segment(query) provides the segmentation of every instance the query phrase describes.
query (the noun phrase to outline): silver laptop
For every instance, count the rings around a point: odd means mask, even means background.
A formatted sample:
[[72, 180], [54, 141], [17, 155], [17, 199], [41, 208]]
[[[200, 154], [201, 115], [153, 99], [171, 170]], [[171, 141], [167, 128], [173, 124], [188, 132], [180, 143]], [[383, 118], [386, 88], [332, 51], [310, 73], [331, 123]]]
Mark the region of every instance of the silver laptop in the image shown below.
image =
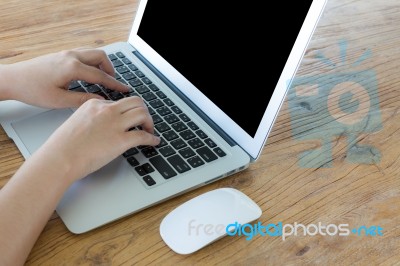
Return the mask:
[[[257, 160], [260, 155], [288, 89], [304, 54], [325, 4], [325, 0], [293, 1], [275, 1], [267, 4], [267, 9], [251, 4], [228, 1], [210, 5], [191, 1], [169, 1], [141, 0], [132, 27], [128, 42], [115, 43], [104, 47], [116, 70], [116, 78], [132, 87], [130, 93], [121, 94], [97, 85], [79, 81], [71, 82], [70, 90], [85, 91], [102, 94], [113, 100], [139, 95], [147, 104], [154, 120], [156, 133], [164, 140], [158, 147], [133, 147], [98, 171], [74, 183], [64, 195], [56, 210], [68, 229], [74, 233], [83, 233], [161, 202], [185, 192], [221, 179], [244, 169]], [[9, 137], [13, 139], [23, 156], [27, 158], [44, 143], [51, 133], [73, 113], [75, 109], [48, 110], [34, 107], [14, 101], [0, 102], [0, 120]], [[271, 13], [277, 14], [282, 20], [271, 17]]]

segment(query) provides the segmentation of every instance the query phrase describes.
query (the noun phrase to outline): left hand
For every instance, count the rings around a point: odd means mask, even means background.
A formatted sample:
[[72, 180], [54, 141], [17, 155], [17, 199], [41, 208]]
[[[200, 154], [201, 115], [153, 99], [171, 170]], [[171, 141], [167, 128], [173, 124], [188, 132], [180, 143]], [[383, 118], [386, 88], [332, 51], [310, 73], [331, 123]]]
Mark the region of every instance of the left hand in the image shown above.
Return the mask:
[[4, 65], [1, 73], [6, 81], [6, 91], [1, 95], [3, 99], [12, 99], [45, 108], [55, 108], [78, 107], [88, 100], [93, 98], [102, 99], [99, 95], [87, 93], [68, 91], [68, 85], [73, 80], [83, 80], [90, 83], [100, 84], [108, 88], [123, 92], [128, 91], [129, 88], [115, 79], [113, 66], [105, 52], [98, 49], [80, 49], [60, 52], [42, 56], [29, 60], [9, 65]]

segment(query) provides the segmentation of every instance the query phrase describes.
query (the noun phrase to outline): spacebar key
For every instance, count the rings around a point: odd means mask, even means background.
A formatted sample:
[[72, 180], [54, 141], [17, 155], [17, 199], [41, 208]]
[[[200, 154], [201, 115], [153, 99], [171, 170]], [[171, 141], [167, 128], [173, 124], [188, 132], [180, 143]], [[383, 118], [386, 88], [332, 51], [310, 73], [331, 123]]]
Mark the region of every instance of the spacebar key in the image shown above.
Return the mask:
[[149, 159], [149, 160], [152, 164], [166, 180], [172, 177], [177, 175], [176, 173], [171, 167], [166, 161], [164, 161], [166, 160], [159, 155]]

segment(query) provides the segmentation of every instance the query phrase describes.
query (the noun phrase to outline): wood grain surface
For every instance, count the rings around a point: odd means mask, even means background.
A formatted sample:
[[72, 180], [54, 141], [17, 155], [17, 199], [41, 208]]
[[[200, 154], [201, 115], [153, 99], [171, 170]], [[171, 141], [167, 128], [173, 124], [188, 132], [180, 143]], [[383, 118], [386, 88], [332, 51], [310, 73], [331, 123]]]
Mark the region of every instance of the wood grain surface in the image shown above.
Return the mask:
[[[307, 50], [295, 80], [296, 85], [290, 90], [260, 159], [246, 170], [227, 178], [82, 235], [74, 235], [68, 231], [56, 213], [52, 216], [29, 256], [26, 265], [176, 265], [318, 265], [400, 265], [400, 144], [400, 3], [396, 0], [377, 1], [371, 0], [330, 0]], [[80, 47], [99, 47], [114, 42], [127, 40], [131, 24], [138, 4], [136, 0], [39, 1], [1, 0], [0, 5], [0, 64], [8, 64], [52, 52]], [[247, 194], [259, 204], [263, 211], [260, 222], [265, 225], [271, 223], [295, 224], [348, 224], [352, 227], [376, 225], [383, 227], [383, 236], [321, 236], [290, 236], [284, 242], [280, 237], [258, 236], [249, 241], [243, 237], [226, 237], [192, 255], [184, 256], [176, 254], [165, 245], [159, 234], [159, 225], [164, 216], [180, 204], [200, 194], [219, 187], [234, 187]], [[12, 140], [0, 128], [0, 186], [4, 185], [24, 161]], [[357, 98], [330, 89], [341, 84], [355, 92], [358, 83], [368, 92]], [[363, 107], [367, 112], [367, 119], [357, 124], [357, 117], [346, 116]], [[299, 95], [312, 96], [300, 100]], [[204, 8], [209, 8], [208, 3], [204, 2]], [[334, 106], [327, 104], [329, 98]]]

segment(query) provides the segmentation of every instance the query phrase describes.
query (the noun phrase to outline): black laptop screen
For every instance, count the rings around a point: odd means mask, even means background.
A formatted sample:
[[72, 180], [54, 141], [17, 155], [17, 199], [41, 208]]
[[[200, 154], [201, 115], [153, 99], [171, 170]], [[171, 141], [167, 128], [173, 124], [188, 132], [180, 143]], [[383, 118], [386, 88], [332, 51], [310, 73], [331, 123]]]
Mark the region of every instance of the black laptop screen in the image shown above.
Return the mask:
[[311, 0], [258, 2], [228, 1], [214, 1], [210, 2], [198, 1], [176, 0], [166, 1], [148, 0], [141, 24], [138, 30], [138, 35], [150, 46], [249, 134], [254, 137], [288, 57], [312, 2]]

